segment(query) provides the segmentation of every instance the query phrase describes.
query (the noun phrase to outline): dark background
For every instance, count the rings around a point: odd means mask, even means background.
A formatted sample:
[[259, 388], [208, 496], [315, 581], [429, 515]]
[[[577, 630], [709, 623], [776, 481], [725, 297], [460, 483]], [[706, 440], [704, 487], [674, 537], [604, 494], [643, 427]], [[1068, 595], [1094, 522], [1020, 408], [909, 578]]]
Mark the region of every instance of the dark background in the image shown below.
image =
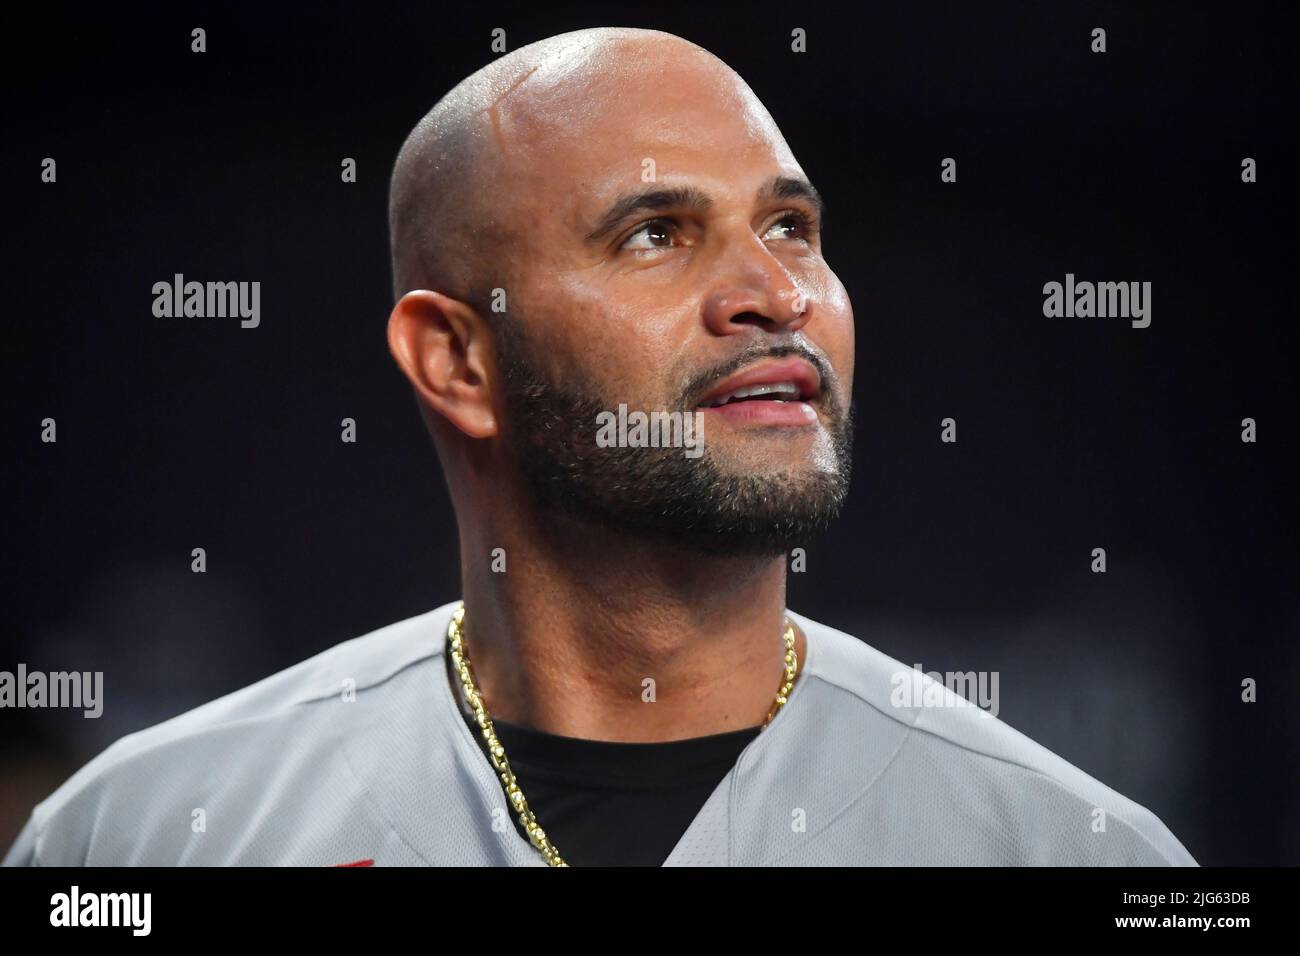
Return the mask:
[[[387, 174], [407, 130], [453, 84], [492, 58], [490, 30], [504, 27], [510, 48], [581, 26], [634, 25], [673, 31], [714, 51], [751, 83], [829, 204], [825, 253], [852, 296], [858, 325], [856, 478], [846, 515], [791, 579], [790, 606], [928, 670], [999, 670], [1002, 719], [1160, 816], [1202, 864], [1300, 864], [1300, 736], [1292, 698], [1300, 675], [1295, 448], [1295, 25], [1292, 18], [1230, 6], [871, 4], [856, 12], [747, 3], [733, 10], [684, 4], [507, 7], [421, 3], [389, 8], [317, 4], [308, 9], [53, 6], [7, 24], [3, 166], [7, 280], [4, 546], [1, 669], [104, 670], [106, 712], [97, 722], [64, 711], [0, 711], [0, 846], [6, 847], [34, 803], [108, 743], [356, 635], [458, 597], [455, 529], [435, 456], [384, 340], [391, 300], [386, 227]], [[151, 286], [179, 271], [191, 279], [262, 282], [262, 327], [242, 330], [237, 319], [155, 319]], [[1153, 282], [1151, 328], [1134, 330], [1125, 319], [1043, 317], [1043, 282], [1081, 279]], [[941, 444], [939, 420], [957, 418], [959, 443]], [[339, 442], [342, 417], [358, 420], [358, 444]], [[940, 159], [958, 159], [958, 183], [940, 183]], [[43, 417], [58, 419], [58, 444], [38, 440]], [[207, 548], [208, 573], [190, 573], [191, 548]], [[1091, 548], [1107, 548], [1108, 573], [1090, 573]], [[1240, 442], [1241, 418], [1258, 420], [1258, 444]], [[190, 53], [192, 27], [207, 29], [208, 53]], [[1108, 53], [1089, 52], [1094, 26], [1108, 30]], [[359, 183], [340, 182], [342, 158], [357, 159]], [[1241, 183], [1242, 157], [1257, 159], [1259, 182]], [[45, 156], [58, 160], [58, 184], [39, 181]], [[808, 30], [808, 53], [790, 52], [792, 28]], [[1242, 678], [1258, 680], [1258, 703], [1240, 702]]]

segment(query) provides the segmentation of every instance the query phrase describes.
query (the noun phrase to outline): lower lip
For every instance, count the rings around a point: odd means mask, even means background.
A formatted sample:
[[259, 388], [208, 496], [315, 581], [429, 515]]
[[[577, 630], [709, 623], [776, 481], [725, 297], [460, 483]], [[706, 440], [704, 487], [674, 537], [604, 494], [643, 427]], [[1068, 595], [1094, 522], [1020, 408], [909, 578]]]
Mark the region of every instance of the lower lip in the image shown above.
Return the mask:
[[699, 410], [732, 422], [752, 424], [794, 426], [807, 426], [818, 422], [817, 413], [808, 402], [779, 402], [770, 400], [735, 402], [720, 406], [703, 408]]

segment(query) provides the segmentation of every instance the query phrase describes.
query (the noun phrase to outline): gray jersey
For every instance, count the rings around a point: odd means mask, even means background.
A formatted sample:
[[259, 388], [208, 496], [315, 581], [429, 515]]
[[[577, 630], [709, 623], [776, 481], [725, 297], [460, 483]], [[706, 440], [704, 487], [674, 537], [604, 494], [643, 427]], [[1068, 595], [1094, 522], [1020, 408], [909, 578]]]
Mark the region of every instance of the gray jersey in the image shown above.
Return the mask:
[[[4, 863], [40, 865], [334, 865], [372, 860], [375, 865], [546, 865], [511, 823], [498, 779], [463, 719], [445, 670], [445, 632], [453, 605], [448, 605], [344, 643], [237, 692], [116, 742], [37, 806]], [[928, 695], [899, 707], [896, 676], [911, 669], [847, 635], [791, 613], [808, 637], [806, 659], [789, 701], [745, 749], [681, 837], [664, 865], [1196, 865], [1194, 859], [1158, 818], [979, 708]]]

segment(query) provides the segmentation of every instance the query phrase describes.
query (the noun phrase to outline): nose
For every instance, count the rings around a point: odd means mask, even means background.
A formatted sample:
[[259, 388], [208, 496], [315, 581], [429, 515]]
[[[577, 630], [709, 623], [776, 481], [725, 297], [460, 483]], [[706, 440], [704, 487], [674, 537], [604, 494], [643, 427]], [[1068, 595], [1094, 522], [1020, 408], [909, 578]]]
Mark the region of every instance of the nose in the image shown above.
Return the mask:
[[773, 332], [796, 332], [811, 320], [813, 309], [812, 300], [759, 236], [752, 234], [737, 247], [732, 248], [718, 264], [712, 287], [703, 302], [703, 319], [710, 331], [718, 335], [736, 334], [754, 326]]

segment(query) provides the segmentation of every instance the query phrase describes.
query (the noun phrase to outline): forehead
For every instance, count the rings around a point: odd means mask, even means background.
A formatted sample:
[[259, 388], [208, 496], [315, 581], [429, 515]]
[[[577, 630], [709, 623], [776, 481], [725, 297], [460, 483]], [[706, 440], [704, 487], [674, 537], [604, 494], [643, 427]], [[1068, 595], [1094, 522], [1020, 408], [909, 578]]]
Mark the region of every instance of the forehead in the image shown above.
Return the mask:
[[655, 181], [676, 184], [692, 182], [711, 193], [734, 188], [751, 194], [758, 183], [777, 173], [800, 175], [800, 168], [774, 121], [746, 85], [731, 71], [699, 50], [658, 59], [627, 57], [610, 62], [597, 60], [557, 78], [530, 76], [500, 103], [493, 121], [499, 156], [506, 162], [503, 178], [515, 206], [568, 214], [562, 218], [587, 221], [620, 192], [646, 183], [652, 168]]

